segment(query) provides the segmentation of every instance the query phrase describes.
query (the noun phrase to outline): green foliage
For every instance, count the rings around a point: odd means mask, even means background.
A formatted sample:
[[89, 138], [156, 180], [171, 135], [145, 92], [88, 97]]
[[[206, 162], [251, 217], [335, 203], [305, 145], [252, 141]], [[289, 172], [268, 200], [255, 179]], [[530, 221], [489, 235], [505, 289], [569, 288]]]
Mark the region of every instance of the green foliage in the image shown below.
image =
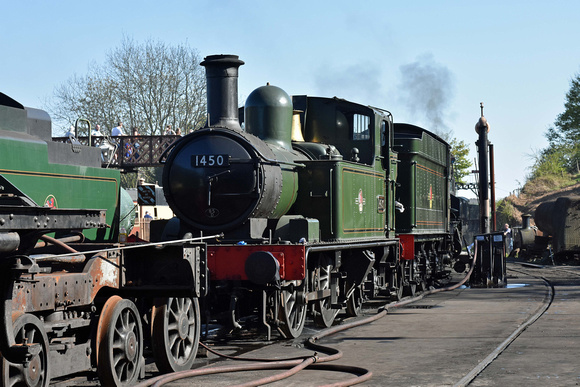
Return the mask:
[[567, 173], [566, 165], [568, 160], [568, 153], [565, 148], [561, 147], [557, 148], [548, 148], [538, 152], [532, 156], [534, 160], [534, 164], [532, 167], [532, 172], [529, 179], [536, 179], [542, 177], [554, 175], [561, 176]]
[[557, 145], [562, 144], [570, 146], [574, 146], [580, 139], [580, 74], [576, 74], [574, 78], [571, 81], [570, 89], [566, 95], [565, 111], [558, 116], [554, 124], [555, 128], [553, 133], [553, 137], [547, 137], [551, 140], [550, 145]]
[[531, 169], [530, 180], [551, 176], [557, 176], [569, 180], [569, 174], [576, 174], [580, 172], [580, 74], [576, 74], [570, 83], [570, 88], [566, 95], [565, 105], [565, 110], [556, 119], [553, 126], [549, 128], [545, 135], [549, 144], [547, 148], [537, 152], [532, 156], [534, 163]]
[[467, 144], [463, 141], [459, 141], [455, 138], [450, 142], [452, 155], [454, 158], [454, 169], [455, 179], [457, 183], [465, 184], [466, 182], [464, 178], [470, 174], [471, 172], [472, 163], [469, 158], [469, 148]]
[[508, 198], [502, 199], [496, 203], [496, 229], [500, 229], [506, 222], [511, 225], [520, 224], [521, 220], [515, 207], [508, 196]]
[[139, 179], [143, 179], [147, 182], [158, 182], [161, 180], [162, 172], [162, 167], [141, 167], [131, 173], [121, 173], [121, 186], [126, 189], [129, 188], [137, 188]]

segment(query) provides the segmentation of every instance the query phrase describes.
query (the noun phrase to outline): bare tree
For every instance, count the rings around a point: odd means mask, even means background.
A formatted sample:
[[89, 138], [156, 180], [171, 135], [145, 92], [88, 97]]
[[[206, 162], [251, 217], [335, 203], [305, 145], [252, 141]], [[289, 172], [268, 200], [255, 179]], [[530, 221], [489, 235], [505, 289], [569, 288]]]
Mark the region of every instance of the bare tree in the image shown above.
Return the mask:
[[199, 65], [201, 60], [197, 51], [184, 45], [170, 46], [162, 42], [149, 41], [140, 44], [128, 38], [124, 38], [120, 46], [107, 54], [107, 58], [104, 65], [90, 64], [87, 76], [75, 75], [55, 89], [54, 97], [47, 107], [58, 126], [65, 128], [73, 124], [77, 118], [82, 117], [102, 126], [104, 133], [108, 133], [120, 121], [128, 128], [136, 127], [142, 135], [162, 134], [165, 127], [170, 124], [175, 128], [181, 128], [183, 133], [200, 127], [204, 124], [206, 115], [206, 91], [204, 70]]

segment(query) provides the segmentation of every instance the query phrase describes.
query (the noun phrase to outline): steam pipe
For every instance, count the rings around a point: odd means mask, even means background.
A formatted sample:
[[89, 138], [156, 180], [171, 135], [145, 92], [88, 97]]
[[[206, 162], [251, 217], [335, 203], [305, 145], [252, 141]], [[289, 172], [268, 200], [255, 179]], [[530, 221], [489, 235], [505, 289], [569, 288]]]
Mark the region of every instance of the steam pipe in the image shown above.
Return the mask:
[[497, 231], [496, 210], [495, 187], [495, 179], [494, 156], [494, 147], [492, 143], [489, 143], [490, 169], [490, 179], [491, 201], [491, 210], [492, 218], [491, 231]]
[[481, 116], [475, 126], [475, 129], [479, 136], [479, 138], [476, 144], [478, 148], [479, 170], [479, 190], [480, 212], [480, 231], [482, 234], [486, 234], [490, 232], [490, 221], [489, 217], [490, 211], [489, 193], [488, 150], [488, 143], [487, 134], [489, 131], [489, 125], [486, 119], [483, 115], [483, 103], [480, 104], [481, 112]]

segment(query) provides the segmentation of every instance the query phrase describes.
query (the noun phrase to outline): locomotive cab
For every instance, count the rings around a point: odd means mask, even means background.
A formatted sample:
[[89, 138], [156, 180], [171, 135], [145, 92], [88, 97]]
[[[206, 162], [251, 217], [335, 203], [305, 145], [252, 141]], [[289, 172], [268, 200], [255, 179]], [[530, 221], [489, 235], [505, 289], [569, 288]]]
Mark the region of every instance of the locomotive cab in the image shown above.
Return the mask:
[[[376, 151], [375, 147], [374, 118], [372, 110], [367, 107], [336, 98], [332, 99], [302, 96], [293, 96], [294, 108], [300, 111], [300, 119], [303, 128], [303, 136], [306, 143], [327, 144], [332, 144], [343, 159], [367, 165], [374, 165]], [[302, 146], [298, 141], [293, 144], [297, 149]]]

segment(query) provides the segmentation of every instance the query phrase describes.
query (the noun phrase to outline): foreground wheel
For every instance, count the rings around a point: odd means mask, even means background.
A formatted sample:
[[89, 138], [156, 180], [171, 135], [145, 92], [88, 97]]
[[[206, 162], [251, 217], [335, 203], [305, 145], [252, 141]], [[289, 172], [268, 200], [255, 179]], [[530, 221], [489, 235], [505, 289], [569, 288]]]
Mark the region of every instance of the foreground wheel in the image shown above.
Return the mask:
[[421, 279], [421, 280], [417, 285], [417, 291], [422, 292], [426, 291], [427, 289], [427, 285], [425, 280]]
[[[315, 301], [314, 308], [314, 320], [317, 325], [321, 327], [326, 328], [331, 326], [338, 312], [338, 309], [331, 309], [331, 296], [323, 299]], [[315, 269], [314, 274], [313, 286], [315, 291], [323, 291], [331, 288], [331, 275], [332, 265], [322, 264]]]
[[[296, 286], [293, 291], [283, 290], [280, 292], [281, 296], [281, 300], [279, 314], [282, 321], [280, 328], [286, 338], [294, 338], [299, 337], [303, 330], [306, 318], [307, 310], [307, 305], [304, 299], [304, 286]], [[293, 285], [297, 285], [296, 280]]]
[[15, 340], [16, 344], [39, 344], [41, 348], [40, 353], [24, 363], [10, 363], [1, 357], [1, 374], [2, 386], [15, 386], [38, 387], [48, 386], [50, 379], [48, 357], [49, 350], [48, 345], [48, 339], [42, 323], [36, 316], [29, 314], [23, 314], [14, 321]]
[[403, 296], [409, 296], [414, 297], [416, 293], [416, 287], [417, 289], [416, 281], [416, 277], [415, 273], [419, 272], [417, 267], [418, 263], [416, 259], [412, 261], [405, 261], [405, 266], [403, 270], [405, 274], [405, 281], [406, 283], [403, 289]]
[[131, 301], [114, 295], [104, 305], [99, 321], [99, 325], [97, 329], [97, 369], [101, 383], [105, 386], [130, 386], [135, 384], [139, 375], [143, 350], [143, 333], [139, 313], [135, 304]]
[[200, 335], [200, 310], [198, 300], [194, 298], [170, 298], [163, 300], [156, 300], [152, 313], [152, 345], [156, 364], [160, 372], [165, 373], [187, 370], [192, 367], [197, 353]]
[[403, 295], [405, 296], [409, 296], [414, 297], [416, 294], [417, 284], [413, 283], [412, 284], [406, 285], [404, 287]]
[[362, 285], [358, 285], [354, 291], [348, 299], [347, 304], [346, 312], [348, 317], [355, 317], [360, 315], [362, 309], [362, 305], [364, 301], [364, 296], [363, 292]]
[[393, 281], [393, 286], [395, 288], [391, 291], [390, 296], [391, 300], [396, 301], [400, 301], [403, 297], [403, 269], [401, 265], [399, 265], [396, 269]]

